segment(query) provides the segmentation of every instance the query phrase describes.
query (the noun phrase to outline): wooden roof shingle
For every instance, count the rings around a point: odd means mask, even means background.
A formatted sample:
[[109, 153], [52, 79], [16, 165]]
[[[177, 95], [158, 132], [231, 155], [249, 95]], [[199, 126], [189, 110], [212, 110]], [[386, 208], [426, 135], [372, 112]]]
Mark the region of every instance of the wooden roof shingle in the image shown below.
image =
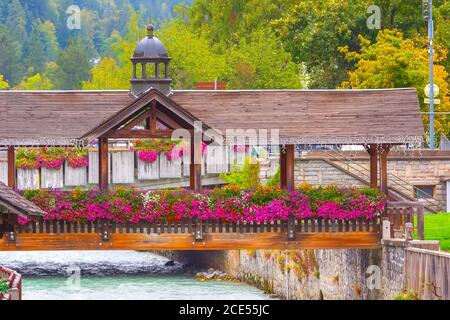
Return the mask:
[[4, 183], [0, 182], [0, 207], [4, 207], [10, 212], [24, 218], [30, 216], [43, 216], [47, 214], [36, 205], [19, 194], [12, 189], [5, 185]]
[[[411, 143], [421, 141], [424, 131], [418, 98], [416, 89], [380, 89], [378, 90], [268, 90], [216, 91], [190, 91], [176, 90], [168, 97], [178, 106], [209, 127], [226, 134], [227, 130], [240, 130], [244, 131], [263, 129], [279, 129], [280, 143], [311, 144], [315, 143], [320, 144]], [[66, 144], [70, 141], [78, 140], [134, 102], [128, 91], [29, 91], [0, 91], [0, 145]]]

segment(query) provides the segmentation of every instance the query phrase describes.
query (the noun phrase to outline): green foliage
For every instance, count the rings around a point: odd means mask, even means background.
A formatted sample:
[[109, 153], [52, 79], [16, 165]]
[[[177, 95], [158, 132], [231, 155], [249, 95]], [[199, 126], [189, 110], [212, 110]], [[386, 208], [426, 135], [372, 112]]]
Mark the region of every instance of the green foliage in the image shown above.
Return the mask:
[[0, 278], [0, 293], [3, 294], [7, 294], [9, 291], [8, 282], [4, 279]]
[[395, 299], [393, 300], [420, 300], [420, 299], [417, 293], [411, 290], [410, 291], [406, 291], [393, 298]]
[[9, 88], [9, 84], [5, 81], [4, 82], [4, 78], [2, 74], [0, 74], [0, 90], [6, 89]]
[[213, 81], [217, 79], [223, 79], [227, 71], [227, 64], [225, 55], [216, 54], [212, 51], [208, 40], [202, 36], [197, 36], [190, 31], [183, 21], [179, 20], [173, 20], [163, 25], [162, 29], [158, 34], [164, 43], [172, 59], [171, 66], [171, 76], [173, 79], [173, 87], [181, 89], [193, 89], [195, 82], [206, 81]]
[[253, 161], [247, 156], [242, 167], [235, 166], [230, 173], [226, 174], [221, 174], [220, 177], [228, 184], [237, 186], [241, 189], [248, 190], [252, 190], [256, 188], [261, 184], [259, 176], [260, 168], [259, 163]]
[[60, 52], [56, 61], [57, 67], [53, 76], [52, 82], [59, 88], [64, 90], [77, 89], [82, 89], [82, 83], [90, 78], [90, 59], [87, 47], [80, 39], [76, 38], [70, 41], [67, 48]]
[[232, 67], [228, 80], [230, 88], [237, 89], [297, 89], [302, 87], [302, 79], [299, 65], [293, 62], [290, 54], [281, 47], [279, 39], [269, 30], [262, 28], [251, 32], [248, 41], [245, 37], [241, 38], [238, 45], [231, 46], [227, 55], [228, 65]]
[[0, 24], [0, 74], [2, 74], [7, 82], [12, 86], [18, 83], [18, 81], [24, 73], [24, 69], [21, 63], [21, 47], [11, 32], [4, 25]]
[[276, 170], [274, 175], [268, 180], [266, 184], [271, 187], [276, 187], [280, 186], [280, 166], [278, 166]]
[[19, 85], [14, 88], [16, 90], [51, 90], [53, 89], [53, 85], [49, 79], [44, 75], [42, 75], [38, 73], [39, 74], [37, 74], [26, 79], [22, 81]]
[[[355, 69], [348, 73], [349, 80], [342, 83], [342, 88], [385, 88], [414, 87], [418, 90], [422, 111], [427, 111], [428, 107], [423, 102], [424, 98], [423, 89], [429, 82], [429, 72], [428, 68], [429, 62], [428, 52], [425, 39], [412, 40], [405, 38], [403, 33], [395, 30], [385, 30], [377, 34], [376, 42], [371, 43], [368, 39], [360, 36], [360, 42], [361, 50], [350, 52], [347, 47], [341, 49], [348, 61], [356, 61]], [[434, 76], [435, 82], [440, 88], [440, 94], [441, 104], [436, 106], [435, 112], [450, 112], [449, 86], [447, 81], [448, 75], [443, 65], [435, 64], [434, 69]], [[450, 136], [450, 116], [445, 115], [436, 118], [435, 124], [436, 130], [436, 138], [438, 139], [441, 133]], [[438, 63], [444, 59], [446, 55], [445, 50], [437, 50], [434, 60]], [[429, 119], [427, 115], [423, 117], [425, 127], [429, 128]]]
[[450, 213], [440, 213], [436, 214], [424, 215], [424, 225], [425, 229], [424, 232], [425, 240], [439, 240], [441, 248], [441, 250], [450, 251]]
[[128, 74], [129, 68], [122, 68], [118, 66], [116, 62], [113, 58], [109, 57], [104, 57], [98, 65], [94, 66], [91, 72], [92, 76], [92, 80], [83, 82], [82, 88], [85, 90], [104, 90], [125, 89], [129, 88], [130, 84], [130, 74]]

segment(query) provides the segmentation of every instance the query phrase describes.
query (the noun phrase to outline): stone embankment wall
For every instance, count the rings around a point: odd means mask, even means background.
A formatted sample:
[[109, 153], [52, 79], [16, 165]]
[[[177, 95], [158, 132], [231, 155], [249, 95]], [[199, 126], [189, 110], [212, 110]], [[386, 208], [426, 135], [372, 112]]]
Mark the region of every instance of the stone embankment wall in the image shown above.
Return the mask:
[[[384, 240], [381, 249], [366, 250], [358, 249], [332, 250], [306, 250], [292, 251], [270, 250], [254, 250], [171, 252], [158, 253], [191, 264], [193, 268], [213, 268], [224, 271], [230, 275], [263, 290], [267, 293], [286, 299], [317, 300], [321, 299], [370, 300], [383, 299], [390, 300], [407, 291], [413, 292], [420, 299], [440, 299], [448, 295], [449, 279], [446, 275], [450, 270], [450, 254], [438, 252], [439, 243], [435, 241], [407, 241], [396, 239]], [[419, 249], [420, 254], [411, 255]], [[427, 285], [419, 279], [426, 279]], [[433, 290], [437, 292], [433, 297]]]

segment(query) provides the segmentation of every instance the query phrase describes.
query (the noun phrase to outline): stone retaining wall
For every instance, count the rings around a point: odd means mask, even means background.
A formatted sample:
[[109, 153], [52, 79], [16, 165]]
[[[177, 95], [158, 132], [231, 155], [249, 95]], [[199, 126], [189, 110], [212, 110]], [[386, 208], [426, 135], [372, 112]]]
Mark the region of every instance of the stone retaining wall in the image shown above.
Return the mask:
[[[391, 300], [410, 288], [405, 280], [407, 267], [406, 258], [406, 252], [411, 248], [417, 248], [439, 250], [439, 241], [407, 241], [399, 239], [383, 240], [382, 248], [370, 250], [356, 249], [334, 250], [304, 250], [292, 251], [270, 250], [197, 251], [186, 251], [182, 252], [168, 251], [158, 253], [183, 262], [191, 264], [193, 268], [212, 268], [224, 271], [232, 276], [261, 289], [268, 293], [284, 299], [315, 300], [323, 299], [328, 300]], [[448, 281], [447, 277], [435, 282]]]

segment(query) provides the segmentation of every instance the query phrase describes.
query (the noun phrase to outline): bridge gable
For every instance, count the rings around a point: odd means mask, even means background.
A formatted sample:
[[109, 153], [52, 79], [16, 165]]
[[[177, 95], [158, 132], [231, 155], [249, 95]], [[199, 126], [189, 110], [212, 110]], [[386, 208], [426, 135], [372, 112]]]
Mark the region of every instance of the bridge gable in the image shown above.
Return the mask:
[[[176, 103], [155, 89], [151, 89], [142, 95], [118, 112], [113, 115], [85, 134], [82, 138], [86, 145], [99, 138], [170, 138], [174, 130], [182, 128], [193, 131], [195, 122], [199, 120]], [[164, 128], [157, 128], [160, 123]], [[146, 123], [143, 127], [139, 127], [142, 123]], [[202, 130], [209, 129], [205, 125]]]

